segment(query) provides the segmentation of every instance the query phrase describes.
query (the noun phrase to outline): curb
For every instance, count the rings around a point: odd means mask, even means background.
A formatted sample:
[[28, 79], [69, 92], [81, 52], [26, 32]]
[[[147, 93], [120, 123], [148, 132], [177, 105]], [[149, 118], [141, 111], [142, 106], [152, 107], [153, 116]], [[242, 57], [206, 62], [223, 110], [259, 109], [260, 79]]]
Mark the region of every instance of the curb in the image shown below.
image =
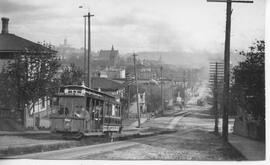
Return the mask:
[[229, 142], [226, 143], [232, 148], [240, 155], [244, 158], [244, 160], [248, 161], [247, 157], [242, 154], [242, 152]]
[[[57, 150], [74, 147], [85, 146], [88, 144], [84, 144], [80, 141], [67, 141], [65, 142], [56, 143], [46, 144], [48, 143], [26, 146], [13, 146], [2, 149], [0, 149], [0, 158], [4, 158], [9, 156], [16, 155], [28, 154], [33, 153], [50, 151]], [[138, 131], [134, 133], [128, 134], [122, 134], [118, 136], [114, 137], [115, 141], [119, 141], [131, 139], [135, 138], [139, 138], [157, 135], [160, 134], [172, 133], [176, 132], [176, 130], [170, 129], [165, 129], [163, 130], [154, 131], [144, 132], [140, 132]], [[105, 143], [101, 141], [100, 143]], [[93, 144], [91, 145], [96, 145], [94, 144]]]
[[41, 152], [57, 150], [67, 148], [75, 147], [80, 145], [80, 142], [72, 141], [74, 142], [67, 142], [52, 144], [42, 144], [27, 146], [26, 146], [8, 147], [8, 148], [0, 150], [0, 158], [4, 158], [8, 156], [17, 155], [28, 154], [32, 153]]
[[40, 135], [49, 134], [52, 132], [7, 132], [1, 133], [0, 131], [0, 136], [19, 136], [34, 135]]
[[[248, 161], [262, 161], [266, 160], [266, 149], [265, 144], [264, 144], [259, 141], [253, 140], [255, 139], [250, 139], [246, 137], [238, 135], [234, 133], [232, 133], [228, 135], [228, 144], [243, 157]], [[240, 142], [242, 141], [245, 141], [245, 138], [248, 141], [244, 142]], [[231, 134], [232, 136], [232, 137], [230, 136]], [[264, 148], [261, 148], [262, 146]], [[247, 144], [244, 143], [249, 143]], [[252, 148], [255, 147], [254, 149]], [[233, 136], [234, 134], [234, 138]], [[260, 145], [261, 147], [259, 147]]]
[[172, 129], [166, 129], [164, 130], [158, 131], [142, 132], [137, 132], [133, 134], [125, 135], [120, 136], [116, 137], [116, 140], [122, 141], [120, 140], [126, 140], [135, 138], [139, 138], [151, 136], [162, 134], [173, 133], [174, 133], [178, 130]]

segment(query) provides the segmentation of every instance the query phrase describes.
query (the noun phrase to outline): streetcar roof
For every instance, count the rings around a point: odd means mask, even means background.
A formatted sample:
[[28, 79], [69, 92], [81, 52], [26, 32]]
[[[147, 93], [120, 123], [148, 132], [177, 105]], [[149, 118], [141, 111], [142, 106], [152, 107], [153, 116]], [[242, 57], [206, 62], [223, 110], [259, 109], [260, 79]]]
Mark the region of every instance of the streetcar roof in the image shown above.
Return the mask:
[[115, 97], [107, 93], [102, 92], [89, 88], [85, 86], [77, 85], [68, 85], [60, 87], [60, 94], [62, 91], [63, 93], [65, 89], [76, 90], [76, 89], [79, 90], [85, 89], [87, 95], [91, 95], [105, 97], [114, 98], [115, 100]]

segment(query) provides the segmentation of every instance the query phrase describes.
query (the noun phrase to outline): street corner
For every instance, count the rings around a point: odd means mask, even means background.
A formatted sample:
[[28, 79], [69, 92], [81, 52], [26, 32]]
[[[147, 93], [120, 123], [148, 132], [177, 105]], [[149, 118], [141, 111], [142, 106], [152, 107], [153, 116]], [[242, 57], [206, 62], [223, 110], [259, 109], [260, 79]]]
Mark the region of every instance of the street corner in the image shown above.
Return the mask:
[[178, 130], [174, 129], [165, 128], [153, 127], [140, 127], [142, 128], [131, 129], [123, 131], [122, 134], [115, 135], [115, 137], [114, 137], [116, 141], [119, 140], [126, 140], [134, 138], [139, 138], [143, 137], [159, 135], [160, 134], [165, 134], [174, 133]]

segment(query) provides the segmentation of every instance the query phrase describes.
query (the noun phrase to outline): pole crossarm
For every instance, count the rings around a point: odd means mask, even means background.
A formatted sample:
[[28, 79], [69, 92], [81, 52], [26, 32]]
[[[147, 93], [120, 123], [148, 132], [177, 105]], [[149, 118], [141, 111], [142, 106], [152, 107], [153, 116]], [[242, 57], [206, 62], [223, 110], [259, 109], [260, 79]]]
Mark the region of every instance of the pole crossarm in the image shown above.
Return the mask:
[[[90, 13], [90, 17], [92, 17], [95, 15], [91, 14]], [[84, 15], [83, 17], [89, 17], [88, 15]]]
[[239, 3], [253, 3], [253, 1], [248, 1], [234, 0], [230, 0], [232, 1], [226, 0], [207, 0], [207, 2], [226, 2]]

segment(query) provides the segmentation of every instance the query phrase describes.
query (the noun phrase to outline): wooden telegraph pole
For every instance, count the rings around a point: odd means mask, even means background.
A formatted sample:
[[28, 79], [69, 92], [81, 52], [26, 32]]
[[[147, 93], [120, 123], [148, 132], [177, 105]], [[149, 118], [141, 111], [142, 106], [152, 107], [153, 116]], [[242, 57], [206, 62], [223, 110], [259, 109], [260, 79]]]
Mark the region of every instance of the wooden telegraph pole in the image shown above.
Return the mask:
[[[91, 15], [89, 11], [88, 14], [83, 17], [87, 17], [88, 19], [88, 53], [87, 68], [87, 81], [86, 83], [89, 88], [91, 88], [91, 73], [90, 69], [91, 69], [90, 65], [91, 53], [91, 19], [89, 19], [95, 15]], [[86, 43], [85, 44], [86, 46]]]
[[160, 79], [161, 87], [161, 112], [163, 115], [164, 109], [164, 105], [163, 92], [163, 68], [161, 65], [160, 69], [161, 75]]
[[227, 4], [226, 17], [226, 29], [225, 42], [224, 61], [224, 80], [223, 97], [224, 101], [223, 106], [223, 116], [222, 135], [223, 138], [227, 143], [228, 139], [228, 113], [230, 101], [229, 100], [229, 91], [230, 65], [230, 43], [231, 23], [231, 19], [232, 7], [232, 3], [253, 3], [253, 1], [232, 0], [206, 0], [209, 2], [224, 2]]
[[184, 111], [185, 110], [186, 96], [186, 72], [184, 69], [183, 74], [183, 89], [184, 87], [183, 93], [184, 91], [183, 98], [183, 104], [184, 102], [183, 107]]
[[216, 61], [215, 65], [215, 69], [214, 80], [214, 107], [215, 113], [214, 111], [215, 115], [215, 124], [214, 131], [217, 135], [218, 133], [218, 124], [219, 126], [218, 121], [218, 64]]
[[[86, 52], [86, 18], [84, 15], [84, 71], [83, 69], [84, 73], [84, 76], [83, 74], [84, 78], [84, 82], [88, 82], [86, 80], [87, 75], [86, 77], [86, 63], [87, 59]], [[88, 83], [87, 84], [88, 86]]]
[[126, 85], [127, 95], [127, 118], [129, 118], [130, 104], [130, 86], [132, 83], [133, 82], [131, 74], [127, 73], [126, 74], [126, 83], [127, 87]]
[[136, 56], [137, 56], [134, 52], [133, 56], [134, 64], [134, 72], [136, 84], [136, 93], [137, 107], [138, 122], [138, 128], [140, 128], [140, 114], [139, 103], [138, 88], [137, 74], [136, 67]]
[[127, 117], [129, 120], [130, 107], [130, 85], [128, 85], [128, 105], [127, 110], [128, 108]]
[[222, 84], [220, 83], [224, 81], [224, 66], [223, 62], [210, 62], [210, 83], [213, 88], [214, 102], [214, 107], [215, 122], [214, 131], [217, 135], [218, 134], [219, 116], [218, 100], [219, 96], [218, 95], [218, 91], [222, 89], [223, 82]]

